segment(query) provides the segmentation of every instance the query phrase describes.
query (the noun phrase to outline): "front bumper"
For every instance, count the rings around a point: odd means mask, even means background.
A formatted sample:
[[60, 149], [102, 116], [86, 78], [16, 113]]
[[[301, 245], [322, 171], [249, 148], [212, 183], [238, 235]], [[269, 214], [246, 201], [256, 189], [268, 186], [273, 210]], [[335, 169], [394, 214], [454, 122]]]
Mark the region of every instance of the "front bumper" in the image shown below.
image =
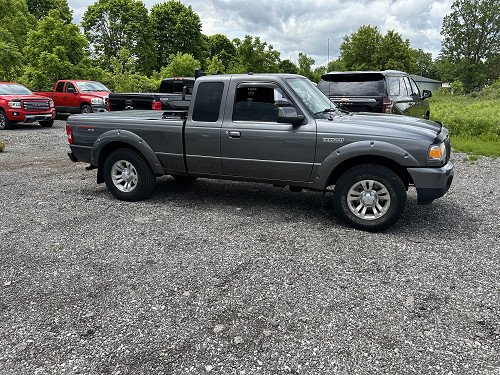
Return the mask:
[[450, 188], [454, 175], [454, 165], [450, 162], [442, 167], [436, 168], [429, 167], [425, 168], [408, 168], [408, 171], [413, 181], [417, 191], [417, 204], [429, 204], [435, 199], [442, 197]]
[[56, 118], [56, 113], [55, 109], [54, 109], [47, 113], [33, 114], [35, 113], [27, 113], [22, 110], [17, 109], [10, 109], [6, 111], [7, 118], [11, 121], [22, 123], [31, 123], [37, 121], [47, 121]]
[[106, 105], [91, 105], [93, 112], [98, 112], [96, 113], [102, 112], [106, 112], [108, 111]]

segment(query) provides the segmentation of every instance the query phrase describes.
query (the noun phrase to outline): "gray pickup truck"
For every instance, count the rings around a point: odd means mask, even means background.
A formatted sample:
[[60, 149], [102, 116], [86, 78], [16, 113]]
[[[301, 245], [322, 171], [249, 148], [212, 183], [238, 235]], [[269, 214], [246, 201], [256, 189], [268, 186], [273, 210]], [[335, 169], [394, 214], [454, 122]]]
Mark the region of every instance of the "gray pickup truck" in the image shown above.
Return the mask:
[[75, 115], [68, 118], [66, 129], [71, 150], [69, 154], [71, 161], [91, 164], [87, 169], [97, 168], [97, 183], [104, 182], [115, 198], [135, 202], [152, 194], [157, 176], [168, 175], [183, 181], [191, 181], [199, 177], [263, 182], [289, 187], [294, 191], [306, 189], [322, 192], [334, 184], [333, 205], [336, 215], [350, 225], [363, 230], [376, 231], [388, 228], [398, 220], [404, 211], [409, 186], [415, 186], [419, 204], [429, 203], [447, 193], [453, 178], [453, 165], [450, 161], [450, 143], [447, 129], [437, 122], [396, 115], [358, 113], [354, 114], [341, 111], [307, 79], [302, 76], [283, 74], [205, 76], [196, 80], [189, 110], [184, 112], [132, 111], [98, 114]]

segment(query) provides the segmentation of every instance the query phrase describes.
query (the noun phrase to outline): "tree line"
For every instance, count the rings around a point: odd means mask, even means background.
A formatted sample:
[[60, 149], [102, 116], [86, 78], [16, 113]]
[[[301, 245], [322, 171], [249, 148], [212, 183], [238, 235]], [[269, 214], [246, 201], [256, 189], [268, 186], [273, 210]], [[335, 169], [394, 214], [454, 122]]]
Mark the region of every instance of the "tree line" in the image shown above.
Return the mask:
[[199, 15], [179, 1], [170, 0], [154, 5], [150, 12], [140, 0], [98, 0], [87, 8], [80, 27], [72, 23], [73, 17], [66, 0], [0, 0], [0, 81], [16, 80], [35, 90], [49, 90], [57, 79], [70, 78], [99, 80], [118, 91], [156, 91], [160, 78], [172, 76], [191, 76], [197, 67], [211, 74], [220, 71], [226, 73], [299, 73], [316, 82], [327, 71], [396, 69], [448, 82], [457, 81], [469, 92], [499, 78], [499, 13], [499, 3], [495, 0], [455, 0], [451, 14], [444, 18], [442, 28], [443, 48], [439, 57], [434, 61], [431, 54], [411, 47], [409, 40], [403, 40], [400, 34], [390, 29], [384, 36], [376, 26], [362, 25], [356, 32], [345, 36], [340, 47], [340, 57], [325, 66], [314, 67], [315, 60], [303, 52], [298, 54], [296, 63], [288, 59], [281, 59], [281, 54], [271, 45], [257, 37], [249, 35], [231, 40], [223, 34], [204, 35]]

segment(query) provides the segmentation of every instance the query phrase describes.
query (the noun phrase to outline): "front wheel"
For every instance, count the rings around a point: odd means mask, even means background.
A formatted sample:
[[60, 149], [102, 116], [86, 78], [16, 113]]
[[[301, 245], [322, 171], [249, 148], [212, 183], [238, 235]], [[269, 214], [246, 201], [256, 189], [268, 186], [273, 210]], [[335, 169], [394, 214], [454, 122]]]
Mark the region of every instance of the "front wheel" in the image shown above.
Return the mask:
[[91, 113], [93, 112], [93, 110], [91, 106], [86, 104], [85, 104], [81, 106], [81, 111], [80, 111], [82, 114]]
[[373, 164], [364, 164], [352, 168], [346, 171], [338, 180], [333, 193], [335, 214], [348, 224], [356, 228], [369, 231], [380, 231], [388, 228], [398, 221], [404, 211], [407, 196], [404, 183], [394, 171], [384, 166]]
[[52, 119], [50, 120], [42, 121], [38, 122], [40, 123], [41, 127], [52, 127], [54, 123], [54, 120]]
[[8, 119], [5, 113], [1, 108], [0, 110], [0, 130], [8, 130], [13, 128], [14, 122], [13, 122], [9, 120]]
[[156, 178], [149, 164], [140, 155], [133, 151], [128, 149], [117, 149], [110, 154], [104, 162], [103, 168], [105, 183], [112, 194], [118, 199], [126, 201], [138, 201], [150, 195], [154, 189]]

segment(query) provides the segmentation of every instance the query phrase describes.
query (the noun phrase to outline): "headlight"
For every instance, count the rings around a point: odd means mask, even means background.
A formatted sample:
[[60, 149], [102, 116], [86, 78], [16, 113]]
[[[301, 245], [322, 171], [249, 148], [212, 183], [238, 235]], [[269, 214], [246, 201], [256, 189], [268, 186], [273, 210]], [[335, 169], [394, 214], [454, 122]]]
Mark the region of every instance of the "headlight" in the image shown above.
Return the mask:
[[10, 101], [12, 102], [8, 102], [8, 106], [11, 108], [17, 108], [17, 109], [21, 108], [21, 102], [19, 101]]
[[49, 107], [52, 108], [54, 107], [54, 101], [53, 100], [49, 100]]
[[96, 105], [103, 105], [104, 103], [103, 99], [99, 98], [92, 98], [91, 100], [91, 104]]
[[438, 160], [442, 161], [446, 159], [446, 147], [444, 142], [443, 142], [438, 145], [432, 145], [429, 147], [428, 156], [429, 160]]

